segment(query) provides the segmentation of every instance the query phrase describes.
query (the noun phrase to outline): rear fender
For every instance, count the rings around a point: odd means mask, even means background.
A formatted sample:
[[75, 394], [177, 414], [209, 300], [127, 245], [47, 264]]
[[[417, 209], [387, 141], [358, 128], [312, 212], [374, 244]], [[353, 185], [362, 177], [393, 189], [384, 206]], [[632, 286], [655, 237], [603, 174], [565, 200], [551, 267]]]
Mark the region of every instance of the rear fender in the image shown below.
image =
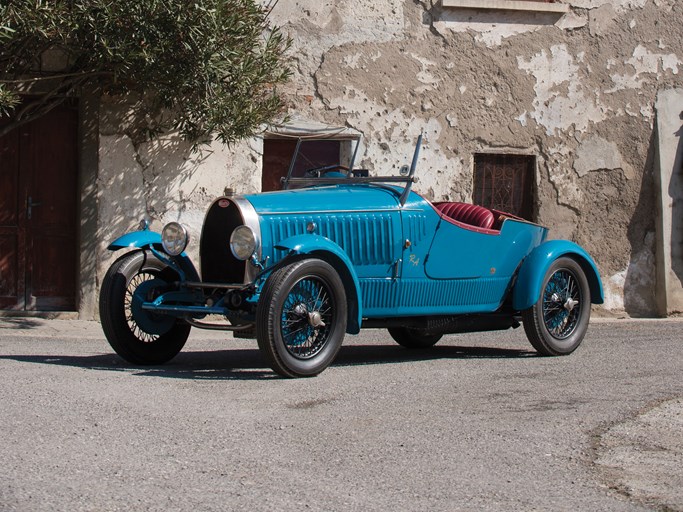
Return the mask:
[[360, 330], [362, 319], [362, 310], [360, 285], [352, 264], [346, 253], [336, 244], [329, 239], [318, 235], [298, 235], [286, 239], [278, 243], [274, 248], [288, 251], [288, 256], [301, 255], [310, 255], [325, 261], [334, 267], [344, 283], [348, 307], [347, 334], [357, 334]]
[[527, 309], [537, 302], [540, 297], [545, 275], [549, 268], [555, 260], [563, 256], [572, 258], [578, 262], [582, 268], [588, 281], [591, 297], [591, 303], [602, 304], [604, 300], [602, 284], [596, 264], [585, 250], [575, 243], [564, 240], [552, 240], [544, 243], [534, 249], [524, 260], [518, 273], [512, 299], [514, 309], [519, 311]]
[[189, 281], [200, 281], [199, 275], [194, 265], [185, 252], [181, 253], [179, 256], [173, 257], [161, 252], [161, 234], [150, 230], [142, 230], [128, 233], [118, 238], [109, 244], [108, 249], [114, 251], [125, 248], [136, 248], [152, 250], [162, 261], [168, 262], [170, 266], [180, 270], [179, 274]]

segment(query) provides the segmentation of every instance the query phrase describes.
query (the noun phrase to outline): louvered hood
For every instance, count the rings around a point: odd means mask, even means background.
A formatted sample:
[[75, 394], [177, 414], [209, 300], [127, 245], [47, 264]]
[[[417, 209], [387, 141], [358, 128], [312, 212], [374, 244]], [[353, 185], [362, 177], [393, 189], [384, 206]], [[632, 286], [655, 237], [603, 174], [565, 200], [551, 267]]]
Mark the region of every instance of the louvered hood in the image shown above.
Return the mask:
[[274, 248], [278, 243], [294, 236], [308, 234], [320, 235], [333, 241], [345, 251], [355, 266], [364, 267], [369, 271], [372, 267], [387, 268], [396, 260], [396, 241], [401, 240], [401, 222], [398, 201], [400, 190], [374, 185], [357, 185], [350, 186], [337, 185], [243, 196], [253, 206], [259, 218], [262, 241], [262, 257], [269, 257], [271, 262], [278, 262], [286, 254]]

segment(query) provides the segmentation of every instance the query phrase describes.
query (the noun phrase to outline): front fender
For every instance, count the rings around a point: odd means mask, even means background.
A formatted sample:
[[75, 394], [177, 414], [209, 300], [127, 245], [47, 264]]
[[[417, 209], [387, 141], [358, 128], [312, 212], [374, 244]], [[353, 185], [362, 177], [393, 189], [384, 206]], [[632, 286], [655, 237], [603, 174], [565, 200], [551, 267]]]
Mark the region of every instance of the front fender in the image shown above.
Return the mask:
[[[150, 249], [156, 252], [161, 245], [161, 234], [150, 230], [136, 231], [128, 233], [118, 238], [109, 244], [108, 249], [114, 251], [124, 248], [133, 248]], [[198, 272], [189, 257], [184, 252], [174, 258], [163, 253], [161, 253], [165, 258], [173, 263], [177, 264], [187, 280], [196, 281], [200, 280]]]
[[276, 249], [286, 250], [289, 255], [311, 255], [323, 259], [332, 265], [340, 276], [344, 284], [347, 296], [348, 310], [347, 333], [356, 335], [360, 330], [362, 319], [362, 310], [360, 285], [352, 263], [343, 249], [328, 238], [317, 235], [298, 235], [286, 239], [275, 245]]
[[574, 258], [581, 266], [588, 280], [591, 296], [591, 303], [602, 304], [604, 300], [602, 284], [596, 264], [585, 250], [575, 243], [564, 240], [552, 240], [544, 243], [534, 249], [524, 260], [518, 274], [512, 297], [513, 307], [520, 311], [528, 308], [537, 302], [540, 296], [546, 272], [552, 263], [559, 257], [566, 256]]
[[161, 244], [161, 234], [153, 231], [145, 230], [143, 231], [138, 231], [130, 232], [118, 238], [109, 244], [108, 249], [112, 251], [127, 247], [136, 248], [143, 248], [157, 244]]

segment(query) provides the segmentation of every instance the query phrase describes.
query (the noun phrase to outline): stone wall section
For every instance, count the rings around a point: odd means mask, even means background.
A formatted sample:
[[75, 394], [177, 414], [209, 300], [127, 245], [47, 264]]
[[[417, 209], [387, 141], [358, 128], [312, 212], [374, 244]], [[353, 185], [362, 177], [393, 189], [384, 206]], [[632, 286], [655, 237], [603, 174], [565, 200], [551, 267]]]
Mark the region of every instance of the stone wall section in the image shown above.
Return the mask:
[[[361, 165], [377, 175], [393, 173], [410, 160], [418, 133], [426, 134], [415, 189], [432, 200], [471, 201], [475, 152], [519, 153], [536, 156], [535, 197], [536, 220], [550, 228], [553, 237], [572, 239], [585, 247], [596, 259], [605, 285], [607, 310], [639, 316], [657, 315], [655, 257], [655, 101], [659, 90], [683, 85], [683, 2], [672, 0], [570, 0], [568, 13], [526, 12], [442, 7], [440, 1], [368, 0], [279, 0], [270, 17], [292, 37], [293, 78], [284, 90], [292, 116], [358, 130], [364, 137]], [[259, 137], [228, 148], [216, 144], [195, 155], [185, 143], [170, 136], [154, 143], [136, 141], [127, 124], [128, 109], [114, 101], [103, 101], [100, 108], [99, 229], [99, 279], [113, 259], [106, 249], [107, 241], [135, 227], [143, 216], [157, 229], [170, 219], [186, 223], [197, 243], [205, 209], [227, 186], [243, 193], [259, 191], [263, 144]], [[196, 242], [189, 254], [196, 256]]]

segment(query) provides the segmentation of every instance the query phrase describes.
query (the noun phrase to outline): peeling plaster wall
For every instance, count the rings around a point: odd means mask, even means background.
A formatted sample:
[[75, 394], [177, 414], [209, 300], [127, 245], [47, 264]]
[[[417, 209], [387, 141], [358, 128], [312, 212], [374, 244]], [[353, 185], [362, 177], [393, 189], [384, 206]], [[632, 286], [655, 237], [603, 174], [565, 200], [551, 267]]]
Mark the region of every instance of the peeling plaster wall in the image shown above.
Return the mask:
[[[658, 90], [683, 83], [683, 2], [672, 0], [572, 0], [567, 14], [441, 8], [440, 2], [391, 0], [280, 0], [270, 18], [293, 37], [294, 78], [285, 89], [292, 115], [359, 130], [364, 136], [363, 166], [378, 174], [391, 173], [410, 160], [416, 136], [424, 129], [425, 143], [418, 169], [420, 181], [415, 188], [429, 199], [471, 201], [473, 175], [472, 164], [474, 152], [512, 152], [536, 155], [536, 219], [551, 228], [552, 236], [572, 239], [584, 246], [596, 259], [605, 284], [606, 308], [638, 316], [655, 314], [655, 235], [653, 182], [655, 101]], [[100, 166], [100, 263], [104, 270], [111, 260], [104, 249], [107, 240], [134, 227], [145, 214], [157, 229], [167, 220], [185, 221], [197, 241], [203, 215], [210, 201], [229, 186], [245, 193], [260, 190], [262, 144], [257, 138], [230, 149], [214, 146], [199, 157], [171, 138], [152, 144], [136, 144], [125, 133], [125, 123], [105, 121], [115, 106], [105, 103], [102, 107]]]
[[137, 142], [127, 131], [126, 120], [130, 111], [129, 105], [112, 102], [102, 107], [104, 111], [101, 117], [98, 187], [99, 214], [98, 219], [98, 274], [101, 278], [118, 253], [109, 252], [106, 247], [114, 239], [132, 230], [136, 230], [142, 218], [150, 222], [150, 229], [160, 231], [165, 223], [172, 221], [180, 222], [187, 226], [192, 242], [187, 252], [194, 261], [198, 263], [198, 244], [205, 212], [211, 202], [228, 188], [243, 192], [260, 191], [260, 166], [263, 145], [261, 138], [247, 140], [229, 149], [218, 142], [193, 153], [189, 144], [175, 137], [169, 136], [150, 142]]

